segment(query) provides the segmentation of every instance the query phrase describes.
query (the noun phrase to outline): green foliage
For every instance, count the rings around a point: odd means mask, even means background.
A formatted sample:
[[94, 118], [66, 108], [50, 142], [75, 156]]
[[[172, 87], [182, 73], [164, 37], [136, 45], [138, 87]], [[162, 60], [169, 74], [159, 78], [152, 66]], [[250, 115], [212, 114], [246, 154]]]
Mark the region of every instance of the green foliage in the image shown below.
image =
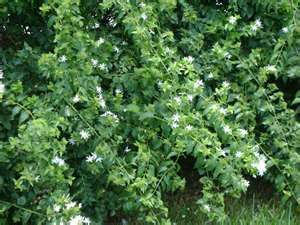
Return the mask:
[[162, 194], [184, 189], [186, 181], [180, 174], [181, 166], [180, 159], [188, 157], [195, 159], [194, 168], [201, 177], [199, 187], [202, 193], [197, 202], [199, 209], [215, 220], [226, 220], [224, 196], [238, 197], [248, 189], [248, 176], [261, 176], [272, 183], [282, 197], [283, 202], [289, 201], [296, 205], [300, 205], [300, 127], [297, 118], [299, 111], [300, 38], [299, 19], [299, 1], [282, 0], [278, 1], [248, 1], [232, 0], [223, 2], [174, 0], [162, 1], [87, 0], [9, 1], [0, 1], [0, 20], [2, 24], [0, 38], [1, 49], [0, 104], [0, 223], [45, 224], [90, 224], [104, 224], [107, 218], [119, 214], [135, 215], [146, 224], [171, 224]]

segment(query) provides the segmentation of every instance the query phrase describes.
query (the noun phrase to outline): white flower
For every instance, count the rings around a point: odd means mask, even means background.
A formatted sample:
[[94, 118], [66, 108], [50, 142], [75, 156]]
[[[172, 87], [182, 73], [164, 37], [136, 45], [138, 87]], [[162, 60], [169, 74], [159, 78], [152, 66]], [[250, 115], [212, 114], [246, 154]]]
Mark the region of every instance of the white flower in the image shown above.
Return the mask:
[[163, 83], [160, 79], [158, 82], [158, 86], [160, 87], [164, 84]]
[[100, 116], [103, 117], [113, 117], [111, 118], [115, 119], [116, 122], [119, 122], [119, 119], [117, 115], [109, 111], [106, 111], [105, 113]]
[[193, 127], [191, 125], [187, 125], [186, 128], [187, 131], [191, 131]]
[[95, 23], [92, 27], [92, 28], [96, 29], [100, 27], [100, 24], [99, 23]]
[[74, 103], [78, 103], [80, 101], [80, 97], [77, 93], [73, 98], [72, 100]]
[[267, 169], [266, 166], [266, 157], [263, 155], [259, 155], [258, 158], [258, 162], [252, 163], [252, 166], [257, 169], [259, 175], [262, 176], [263, 176]]
[[109, 19], [108, 24], [112, 27], [114, 28], [117, 24], [112, 17], [110, 18]]
[[231, 134], [232, 133], [232, 129], [227, 125], [226, 124], [223, 128], [224, 132], [227, 134]]
[[179, 122], [180, 117], [178, 113], [174, 114], [172, 117], [172, 121], [175, 122]]
[[250, 183], [248, 180], [244, 179], [242, 179], [241, 182], [242, 187], [246, 189], [249, 187]]
[[241, 158], [243, 154], [241, 151], [237, 151], [235, 155], [236, 158]]
[[67, 61], [67, 57], [64, 55], [63, 55], [59, 58], [59, 62], [61, 62], [62, 63]]
[[83, 221], [83, 223], [85, 223], [89, 225], [91, 222], [91, 220], [90, 219], [85, 217]]
[[115, 46], [114, 48], [113, 48], [116, 53], [119, 53], [120, 52], [119, 48]]
[[122, 94], [122, 90], [120, 89], [116, 89], [115, 92], [117, 94]]
[[188, 62], [191, 63], [195, 60], [194, 59], [192, 56], [186, 56], [188, 57], [184, 57], [183, 60]]
[[55, 164], [59, 165], [57, 166], [61, 166], [65, 165], [65, 161], [61, 158], [57, 156], [56, 156], [52, 159], [52, 163]]
[[5, 86], [1, 81], [0, 83], [0, 94], [3, 94], [5, 90]]
[[131, 151], [131, 150], [127, 145], [126, 148], [124, 150], [125, 153], [127, 153]]
[[143, 8], [147, 5], [143, 2], [142, 2], [138, 5], [142, 8]]
[[107, 67], [105, 63], [102, 63], [97, 66], [102, 70], [107, 70]]
[[276, 65], [267, 65], [266, 68], [267, 72], [272, 73], [276, 73], [277, 71], [276, 67], [274, 66]]
[[60, 206], [56, 204], [55, 204], [53, 208], [54, 212], [59, 212], [61, 208], [61, 206]]
[[228, 20], [230, 24], [235, 25], [237, 21], [237, 17], [233, 16], [230, 16]]
[[174, 129], [178, 127], [179, 126], [178, 123], [174, 122], [171, 124], [172, 129], [173, 128]]
[[239, 129], [240, 136], [243, 138], [247, 135], [248, 135], [248, 131], [244, 129]]
[[74, 139], [70, 139], [69, 142], [69, 144], [74, 145], [76, 144], [74, 143], [76, 143]]
[[218, 149], [219, 153], [220, 151], [221, 156], [225, 156], [224, 157], [228, 154], [228, 150], [226, 149]]
[[76, 207], [76, 202], [70, 202], [66, 204], [66, 208], [67, 210], [72, 208]]
[[256, 19], [255, 21], [255, 25], [259, 28], [262, 28], [262, 26], [263, 28], [262, 23], [260, 19]]
[[213, 73], [210, 72], [208, 76], [208, 79], [212, 79], [214, 77]]
[[232, 56], [229, 52], [225, 52], [224, 54], [224, 58], [229, 59], [233, 58], [232, 57]]
[[0, 69], [0, 79], [3, 79], [4, 75], [3, 71]]
[[206, 210], [204, 211], [210, 212], [210, 210], [211, 210], [209, 205], [205, 204], [204, 203], [203, 208]]
[[96, 46], [98, 47], [106, 41], [102, 38], [99, 38], [96, 42]]
[[86, 157], [86, 162], [94, 162], [92, 161], [98, 162], [102, 162], [103, 158], [98, 156], [95, 152], [94, 153], [90, 153], [92, 154]]
[[288, 31], [289, 31], [287, 27], [283, 27], [282, 30], [283, 33], [288, 33]]
[[91, 62], [93, 67], [97, 67], [98, 65], [98, 60], [96, 59], [91, 59]]
[[257, 166], [258, 172], [260, 176], [264, 176], [263, 175], [266, 171], [267, 170], [266, 165], [266, 160], [265, 158], [261, 158], [258, 163]]
[[99, 95], [98, 98], [99, 101], [99, 105], [103, 108], [107, 107], [106, 106], [106, 105], [105, 101], [101, 95]]
[[194, 101], [193, 100], [193, 95], [188, 95], [187, 97], [190, 102]]
[[34, 179], [37, 183], [40, 179], [40, 176], [39, 175], [35, 177]]
[[224, 81], [222, 84], [222, 86], [225, 88], [227, 88], [231, 85], [230, 84], [228, 81]]
[[255, 24], [251, 24], [251, 30], [255, 32], [259, 29], [263, 27], [262, 24], [262, 23], [260, 19], [256, 19], [254, 23]]
[[89, 139], [90, 135], [88, 131], [82, 130], [81, 129], [80, 134], [81, 138], [84, 140], [85, 140]]
[[148, 16], [144, 13], [142, 13], [140, 17], [144, 20], [147, 20]]
[[182, 103], [181, 102], [181, 98], [179, 96], [175, 96], [177, 97], [174, 97], [175, 102], [178, 104]]
[[73, 216], [68, 223], [68, 225], [76, 225], [89, 224], [91, 223], [90, 219], [87, 218], [80, 215], [75, 215], [77, 216]]
[[219, 109], [219, 110], [221, 114], [226, 115], [227, 113], [227, 109], [226, 109], [222, 107]]
[[102, 94], [102, 88], [99, 86], [97, 86], [96, 89], [97, 94], [100, 94], [98, 95]]
[[199, 88], [204, 86], [204, 82], [201, 80], [196, 80], [194, 84], [194, 88]]

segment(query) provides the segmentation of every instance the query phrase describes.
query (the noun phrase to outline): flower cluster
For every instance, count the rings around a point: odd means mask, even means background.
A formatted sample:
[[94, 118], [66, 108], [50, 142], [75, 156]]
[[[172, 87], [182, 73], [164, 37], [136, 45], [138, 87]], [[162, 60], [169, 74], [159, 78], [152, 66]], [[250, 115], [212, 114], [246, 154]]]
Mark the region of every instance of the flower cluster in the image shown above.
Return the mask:
[[71, 217], [71, 218], [68, 222], [69, 225], [78, 225], [87, 224], [87, 225], [91, 224], [91, 222], [89, 218], [79, 215], [75, 215], [77, 216]]
[[260, 29], [264, 27], [263, 26], [262, 23], [260, 19], [256, 19], [254, 23], [250, 24], [252, 25], [250, 26], [252, 31], [255, 32]]
[[102, 88], [99, 86], [96, 87], [96, 91], [98, 99], [98, 100], [100, 107], [104, 108], [106, 107], [106, 103], [103, 97], [102, 92]]
[[256, 161], [252, 163], [252, 167], [257, 170], [257, 172], [259, 176], [263, 176], [267, 170], [267, 163], [266, 165], [267, 160], [266, 156], [261, 154], [257, 152], [256, 148], [255, 147], [254, 154], [256, 158]]
[[100, 116], [102, 117], [111, 117], [116, 121], [114, 122], [119, 122], [119, 119], [117, 115], [110, 111], [107, 111]]
[[90, 162], [88, 163], [95, 162], [102, 162], [103, 158], [99, 156], [94, 152], [92, 153], [88, 156], [86, 158], [86, 162]]
[[59, 166], [64, 166], [66, 164], [64, 160], [61, 158], [57, 156], [56, 156], [52, 159], [52, 163], [54, 164], [57, 164]]

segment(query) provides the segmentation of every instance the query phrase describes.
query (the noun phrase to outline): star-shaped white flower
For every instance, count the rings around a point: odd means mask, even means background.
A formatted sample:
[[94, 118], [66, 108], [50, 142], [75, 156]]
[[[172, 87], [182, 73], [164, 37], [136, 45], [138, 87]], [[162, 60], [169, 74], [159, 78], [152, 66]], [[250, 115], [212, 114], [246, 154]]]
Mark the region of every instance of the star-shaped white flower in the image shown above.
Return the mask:
[[59, 212], [61, 208], [61, 206], [60, 206], [56, 204], [55, 204], [53, 208], [54, 212]]
[[212, 79], [214, 77], [213, 73], [210, 72], [208, 75], [208, 79]]
[[98, 60], [96, 59], [91, 59], [91, 62], [93, 67], [97, 67], [98, 65]]
[[175, 122], [179, 122], [180, 118], [180, 115], [177, 113], [172, 116], [172, 121]]
[[227, 113], [227, 109], [226, 109], [222, 107], [219, 109], [219, 110], [221, 114], [226, 115]]
[[131, 150], [127, 145], [126, 148], [124, 150], [125, 153], [127, 153], [131, 151]]
[[200, 80], [196, 80], [194, 84], [194, 88], [199, 88], [204, 86], [204, 84], [203, 80], [199, 79]]
[[248, 131], [244, 129], [239, 129], [240, 136], [243, 138], [247, 135], [248, 135]]
[[147, 21], [148, 15], [147, 17], [146, 13], [142, 13], [140, 17], [145, 21], [146, 19]]
[[64, 55], [63, 55], [59, 58], [59, 62], [63, 63], [67, 61], [67, 57]]
[[193, 101], [193, 95], [187, 95], [188, 100], [191, 102]]
[[98, 156], [94, 151], [93, 153], [90, 153], [92, 154], [86, 157], [86, 162], [91, 162], [89, 163], [94, 162], [102, 162], [103, 158]]
[[276, 73], [277, 71], [276, 67], [274, 66], [276, 65], [267, 65], [266, 68], [267, 71], [271, 73]]
[[230, 16], [228, 20], [230, 24], [235, 25], [237, 21], [237, 17], [233, 16]]
[[65, 161], [61, 158], [57, 156], [56, 156], [52, 159], [52, 163], [55, 164], [59, 165], [57, 166], [61, 166], [65, 165]]
[[104, 43], [106, 41], [102, 38], [99, 38], [96, 42], [96, 46], [98, 47]]
[[224, 81], [222, 84], [223, 87], [225, 88], [229, 88], [230, 87], [230, 83], [228, 81]]
[[227, 125], [226, 124], [223, 128], [224, 132], [227, 134], [231, 134], [232, 133], [232, 129]]
[[210, 210], [211, 210], [209, 205], [205, 204], [204, 203], [203, 207], [205, 211], [210, 212]]
[[102, 88], [99, 86], [97, 86], [96, 89], [97, 94], [102, 94]]
[[191, 131], [193, 127], [191, 125], [187, 125], [186, 128], [187, 131]]
[[102, 63], [98, 65], [98, 69], [99, 68], [102, 70], [107, 70], [107, 67], [105, 63]]
[[194, 59], [192, 56], [186, 56], [188, 57], [185, 57], [182, 59], [188, 62], [191, 63], [195, 60]]
[[173, 128], [174, 129], [178, 127], [179, 126], [178, 123], [174, 122], [171, 124], [172, 129]]
[[235, 155], [236, 158], [241, 158], [242, 156], [243, 155], [241, 151], [237, 151]]
[[84, 140], [88, 140], [90, 136], [89, 132], [84, 130], [81, 130], [80, 133], [80, 137]]
[[80, 101], [80, 97], [77, 93], [73, 98], [72, 100], [74, 103], [78, 103]]
[[179, 96], [175, 96], [174, 99], [177, 104], [180, 104], [181, 102], [181, 98]]
[[288, 31], [289, 31], [287, 27], [283, 27], [282, 30], [283, 33], [288, 33]]
[[249, 187], [250, 183], [248, 180], [244, 179], [241, 180], [241, 185], [246, 189]]

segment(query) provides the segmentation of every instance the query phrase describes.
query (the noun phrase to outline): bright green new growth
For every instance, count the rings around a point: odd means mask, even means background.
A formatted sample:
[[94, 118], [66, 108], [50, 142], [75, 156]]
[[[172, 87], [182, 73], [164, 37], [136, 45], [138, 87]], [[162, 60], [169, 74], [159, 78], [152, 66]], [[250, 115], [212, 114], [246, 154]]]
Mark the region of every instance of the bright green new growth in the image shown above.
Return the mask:
[[272, 183], [284, 200], [296, 205], [300, 204], [300, 129], [297, 119], [299, 108], [299, 51], [300, 43], [299, 8], [297, 0], [268, 1], [256, 0], [205, 1], [169, 0], [142, 1], [134, 0], [76, 0], [16, 1], [5, 0], [0, 3], [1, 36], [0, 95], [1, 100], [0, 117], [0, 217], [2, 223], [45, 224], [102, 224], [109, 217], [119, 213], [134, 214], [148, 224], [171, 224], [166, 205], [162, 199], [162, 193], [174, 192], [185, 187], [185, 178], [178, 175], [181, 168], [180, 159], [191, 156], [195, 161], [194, 168], [200, 176], [198, 207], [213, 220], [223, 221], [226, 217], [224, 210], [224, 196], [239, 197], [249, 186], [248, 177], [262, 177]]

